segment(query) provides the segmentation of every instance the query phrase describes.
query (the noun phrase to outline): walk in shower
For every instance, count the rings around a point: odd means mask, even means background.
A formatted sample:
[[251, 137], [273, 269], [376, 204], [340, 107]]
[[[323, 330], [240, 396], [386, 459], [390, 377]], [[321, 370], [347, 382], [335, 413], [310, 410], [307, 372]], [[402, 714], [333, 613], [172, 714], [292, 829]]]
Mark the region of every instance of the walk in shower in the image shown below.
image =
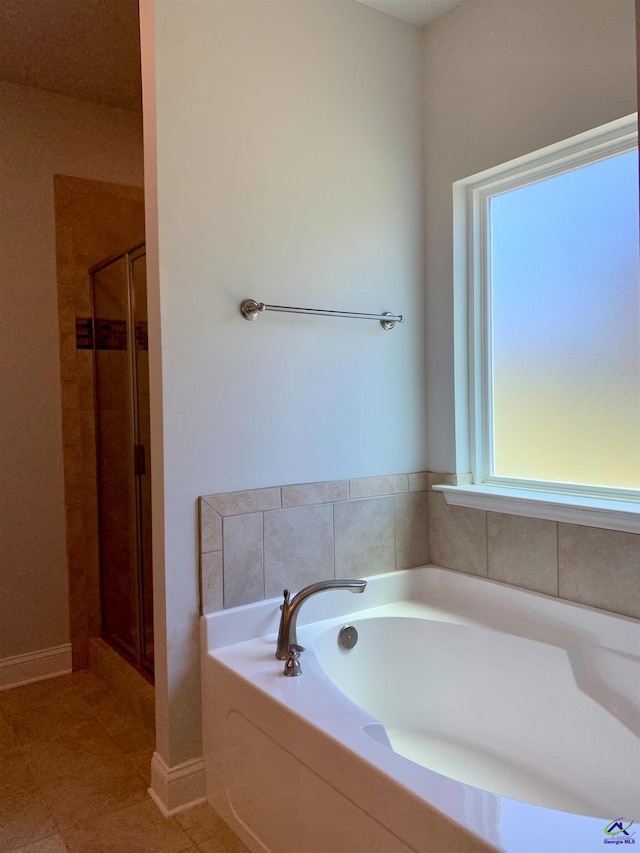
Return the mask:
[[154, 655], [153, 634], [151, 539], [151, 503], [148, 346], [147, 334], [146, 265], [145, 245], [141, 245], [125, 253], [95, 266], [90, 271], [93, 319], [98, 505], [102, 635], [143, 674], [152, 676]]

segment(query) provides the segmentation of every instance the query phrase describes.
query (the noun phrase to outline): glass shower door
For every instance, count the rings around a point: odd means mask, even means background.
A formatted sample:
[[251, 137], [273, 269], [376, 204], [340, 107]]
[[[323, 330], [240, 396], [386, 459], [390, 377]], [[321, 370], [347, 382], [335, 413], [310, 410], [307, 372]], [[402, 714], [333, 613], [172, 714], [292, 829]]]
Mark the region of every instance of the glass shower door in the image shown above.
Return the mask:
[[104, 637], [142, 671], [153, 674], [153, 646], [151, 572], [151, 534], [149, 448], [149, 408], [145, 258], [143, 246], [92, 270], [98, 495], [102, 612], [102, 629]]
[[142, 247], [129, 255], [135, 335], [134, 383], [135, 393], [135, 406], [137, 426], [136, 443], [137, 462], [136, 469], [137, 478], [139, 570], [140, 628], [141, 663], [148, 671], [153, 672], [154, 649], [153, 630], [152, 542], [151, 537], [151, 483], [149, 449], [150, 438], [149, 375], [147, 318], [146, 267], [146, 248]]

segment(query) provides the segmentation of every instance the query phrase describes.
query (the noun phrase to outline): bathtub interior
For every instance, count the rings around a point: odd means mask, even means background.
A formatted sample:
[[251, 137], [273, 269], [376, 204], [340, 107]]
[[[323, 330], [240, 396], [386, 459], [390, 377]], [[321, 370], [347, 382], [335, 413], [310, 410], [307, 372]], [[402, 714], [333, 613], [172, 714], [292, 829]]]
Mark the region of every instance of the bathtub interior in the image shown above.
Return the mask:
[[[543, 849], [580, 853], [602, 850], [604, 825], [624, 810], [616, 796], [603, 800], [599, 794], [635, 761], [625, 734], [638, 723], [640, 625], [635, 621], [432, 566], [370, 578], [365, 596], [324, 593], [307, 600], [298, 617], [298, 639], [305, 647], [300, 678], [285, 678], [274, 654], [280, 602], [274, 599], [209, 615], [202, 619], [204, 731], [208, 799], [252, 849], [296, 852], [320, 805], [305, 796], [301, 779], [309, 772], [356, 810], [347, 822], [376, 816], [370, 849], [386, 849], [388, 830], [411, 850], [449, 849], [538, 853]], [[602, 763], [607, 781], [590, 794], [564, 779], [572, 770], [562, 737], [556, 739], [557, 761], [551, 769], [542, 761], [540, 789], [550, 780], [556, 786], [551, 808], [537, 805], [530, 788], [521, 792], [522, 800], [489, 791], [472, 783], [457, 781], [451, 763], [459, 746], [459, 764], [469, 763], [462, 727], [467, 724], [475, 739], [490, 741], [499, 765], [496, 777], [508, 770], [516, 779], [528, 773], [520, 752], [530, 741], [565, 717], [570, 730], [572, 717], [562, 709], [570, 686], [601, 727], [575, 738], [573, 753], [595, 776], [594, 760], [587, 755], [592, 740], [602, 740]], [[272, 845], [268, 840], [272, 820], [257, 807], [268, 800], [275, 809], [285, 796], [296, 802], [288, 847], [281, 831]], [[258, 744], [250, 749], [236, 731], [238, 714], [278, 748], [270, 754], [265, 778], [249, 770], [260, 765]], [[457, 728], [445, 744], [449, 764], [436, 771], [428, 731], [448, 724], [450, 717]], [[361, 639], [349, 655], [337, 646], [337, 633], [344, 624], [356, 624]], [[402, 728], [414, 745], [424, 738], [432, 754], [423, 767], [402, 743]], [[628, 814], [636, 816], [640, 779], [629, 770]], [[527, 711], [529, 723], [517, 730], [504, 723], [508, 706], [516, 716]], [[431, 699], [429, 728], [418, 711], [421, 692]], [[278, 754], [292, 773], [278, 782]], [[515, 745], [515, 756], [502, 757], [503, 738]], [[331, 850], [311, 835], [306, 849]], [[610, 737], [601, 715], [612, 717], [614, 742]], [[470, 757], [485, 758], [474, 739]], [[397, 631], [393, 620], [402, 620], [408, 633]], [[442, 653], [440, 662], [433, 663], [432, 648]]]
[[[326, 628], [310, 643], [321, 670], [351, 701], [381, 722], [394, 752], [447, 777], [502, 796], [553, 809], [593, 816], [621, 812], [637, 819], [640, 784], [640, 740], [626, 723], [637, 719], [616, 691], [603, 689], [597, 658], [608, 650], [591, 648], [572, 632], [555, 630], [552, 644], [482, 627], [416, 618], [387, 616], [353, 620], [359, 639], [353, 649], [343, 649], [338, 642], [339, 625]], [[614, 660], [624, 662], [623, 684], [626, 690], [638, 681], [638, 661], [618, 654]], [[383, 742], [381, 732], [372, 728], [379, 742]], [[613, 661], [605, 656], [609, 674]]]

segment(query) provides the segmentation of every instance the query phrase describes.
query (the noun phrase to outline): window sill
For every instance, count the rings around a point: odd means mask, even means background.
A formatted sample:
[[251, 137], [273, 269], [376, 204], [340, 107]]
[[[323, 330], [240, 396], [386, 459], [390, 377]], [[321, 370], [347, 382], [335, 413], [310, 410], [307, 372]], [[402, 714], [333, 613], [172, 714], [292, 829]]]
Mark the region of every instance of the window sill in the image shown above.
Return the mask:
[[447, 504], [457, 506], [581, 525], [640, 534], [640, 505], [632, 501], [601, 500], [583, 496], [483, 485], [470, 485], [458, 486], [438, 484], [432, 488], [443, 493]]

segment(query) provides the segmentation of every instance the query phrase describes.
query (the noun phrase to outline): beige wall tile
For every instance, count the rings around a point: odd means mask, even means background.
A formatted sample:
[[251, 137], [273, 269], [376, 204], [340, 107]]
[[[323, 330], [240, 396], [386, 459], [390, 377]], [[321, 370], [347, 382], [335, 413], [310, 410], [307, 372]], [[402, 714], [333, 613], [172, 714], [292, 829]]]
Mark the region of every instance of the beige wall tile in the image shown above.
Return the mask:
[[99, 538], [97, 533], [93, 534], [90, 533], [84, 537], [86, 574], [86, 587], [88, 595], [99, 597], [100, 589], [99, 564]]
[[223, 517], [233, 515], [279, 509], [281, 505], [281, 487], [272, 487], [261, 489], [216, 494], [204, 496], [204, 500]]
[[122, 707], [132, 714], [137, 715], [141, 722], [153, 731], [155, 727], [155, 719], [154, 702], [155, 692], [154, 688], [148, 681], [121, 658], [119, 654], [99, 638], [92, 638], [88, 644], [90, 655], [90, 663], [91, 671], [100, 677], [116, 696]]
[[97, 490], [95, 480], [95, 472], [89, 472], [83, 471], [82, 497], [84, 526], [86, 536], [98, 536], [98, 513]]
[[636, 534], [562, 523], [558, 527], [558, 552], [559, 594], [562, 598], [613, 611], [620, 614], [640, 618], [640, 535]]
[[393, 474], [389, 475], [350, 479], [350, 500], [402, 493], [409, 491], [409, 482], [407, 474]]
[[301, 484], [282, 487], [282, 508], [304, 506], [339, 501], [349, 500], [349, 481], [345, 480], [314, 483]]
[[428, 477], [428, 472], [422, 470], [422, 472], [409, 473], [409, 491], [413, 492], [416, 491], [425, 491], [429, 488]]
[[63, 419], [68, 411], [76, 412], [79, 408], [79, 398], [78, 385], [76, 379], [68, 379], [62, 375], [61, 385], [62, 397]]
[[253, 513], [226, 517], [223, 522], [224, 566], [224, 606], [228, 608], [264, 599], [263, 544], [263, 513]]
[[66, 503], [65, 510], [66, 523], [67, 545], [81, 542], [84, 538], [83, 507], [81, 502], [82, 498], [80, 494], [72, 496], [76, 499], [71, 503]]
[[64, 187], [72, 193], [87, 194], [93, 193], [99, 185], [98, 182], [73, 176], [61, 175], [55, 175], [56, 184], [57, 183]]
[[92, 304], [91, 293], [88, 278], [88, 274], [86, 271], [80, 281], [79, 276], [80, 270], [76, 269], [75, 275], [72, 279], [73, 283], [75, 311], [77, 317], [91, 317], [92, 311]]
[[58, 263], [58, 271], [63, 264], [67, 275], [59, 278], [61, 284], [69, 284], [69, 276], [73, 274], [73, 229], [69, 220], [73, 203], [71, 193], [57, 184], [54, 176], [55, 205], [56, 215], [56, 256]]
[[65, 328], [68, 323], [75, 333], [75, 289], [72, 283], [71, 284], [59, 282], [57, 295], [59, 314], [59, 318], [62, 328]]
[[402, 569], [424, 565], [429, 562], [428, 517], [428, 496], [426, 492], [419, 491], [395, 496], [395, 532], [396, 554], [396, 569]]
[[209, 552], [201, 555], [201, 607], [203, 615], [223, 609], [224, 605], [223, 588], [223, 556], [221, 551]]
[[204, 553], [212, 551], [217, 551], [222, 549], [222, 517], [209, 505], [205, 499], [199, 498], [200, 552]]
[[321, 504], [316, 506], [293, 508], [264, 513], [264, 548], [265, 594], [267, 598], [281, 595], [283, 588], [289, 588], [294, 592], [311, 582], [334, 578], [333, 511], [333, 505]]
[[70, 503], [79, 502], [82, 498], [82, 483], [83, 461], [82, 446], [80, 442], [64, 443], [63, 448], [64, 470], [65, 503]]
[[62, 427], [63, 435], [63, 444], [72, 444], [82, 441], [81, 422], [78, 411], [73, 410], [68, 410], [68, 416], [63, 419]]
[[[101, 635], [102, 631], [101, 606], [101, 601], [100, 596], [87, 596], [86, 609], [87, 607], [87, 631], [89, 637], [97, 637]], [[88, 653], [87, 658], [88, 661]]]
[[429, 541], [431, 562], [440, 566], [483, 576], [487, 575], [487, 557], [486, 512], [477, 510], [447, 505], [443, 495], [436, 492], [429, 492]]
[[557, 522], [499, 513], [487, 512], [488, 572], [489, 577], [495, 580], [554, 596], [558, 594], [557, 550]]
[[395, 565], [394, 496], [380, 497], [334, 504], [336, 577], [356, 577], [395, 570]]
[[144, 190], [138, 187], [127, 185], [123, 185], [107, 182], [100, 182], [100, 188], [101, 194], [119, 199], [138, 202], [144, 205]]
[[89, 411], [81, 411], [78, 415], [78, 420], [80, 424], [81, 438], [83, 450], [83, 460], [87, 471], [94, 473], [94, 483], [95, 485], [96, 459], [96, 433], [95, 416], [93, 410]]
[[78, 406], [81, 410], [93, 412], [94, 404], [94, 366], [91, 351], [87, 350], [77, 350], [76, 363]]
[[76, 349], [76, 341], [75, 337], [76, 329], [76, 319], [73, 295], [73, 289], [69, 287], [61, 288], [63, 296], [59, 294], [58, 305], [59, 308], [58, 321], [60, 342], [64, 341], [69, 345], [71, 352], [75, 353]]
[[76, 346], [76, 317], [73, 287], [58, 288], [58, 299], [61, 367], [64, 375], [75, 376]]
[[[104, 534], [108, 536], [116, 531], [127, 531], [135, 521], [135, 505], [131, 487], [129, 482], [129, 489], [125, 490], [122, 484], [127, 482], [124, 476], [119, 480], [114, 476], [111, 480], [104, 476], [101, 485], [100, 523]], [[102, 461], [108, 463], [112, 457], [105, 456]]]

